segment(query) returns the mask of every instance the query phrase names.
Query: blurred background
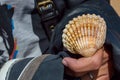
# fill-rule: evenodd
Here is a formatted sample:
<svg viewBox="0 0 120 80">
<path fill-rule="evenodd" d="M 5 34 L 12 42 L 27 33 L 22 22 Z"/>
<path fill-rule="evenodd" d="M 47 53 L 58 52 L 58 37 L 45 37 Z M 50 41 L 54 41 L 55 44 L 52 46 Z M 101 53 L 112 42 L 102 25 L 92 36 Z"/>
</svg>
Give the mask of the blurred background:
<svg viewBox="0 0 120 80">
<path fill-rule="evenodd" d="M 120 17 L 120 0 L 110 0 L 110 4 L 111 4 L 118 14 Z"/>
</svg>

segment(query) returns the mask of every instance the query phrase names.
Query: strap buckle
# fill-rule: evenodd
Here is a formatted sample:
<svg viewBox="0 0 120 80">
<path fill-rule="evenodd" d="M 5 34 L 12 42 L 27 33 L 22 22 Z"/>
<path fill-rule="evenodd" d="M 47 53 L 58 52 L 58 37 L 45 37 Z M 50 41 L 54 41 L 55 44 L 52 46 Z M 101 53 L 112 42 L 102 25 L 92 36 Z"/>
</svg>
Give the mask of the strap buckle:
<svg viewBox="0 0 120 80">
<path fill-rule="evenodd" d="M 37 3 L 37 8 L 41 17 L 41 20 L 44 21 L 49 20 L 57 16 L 58 16 L 58 11 L 57 11 L 53 2 L 54 1 L 48 0 L 44 0 L 42 1 Z"/>
</svg>

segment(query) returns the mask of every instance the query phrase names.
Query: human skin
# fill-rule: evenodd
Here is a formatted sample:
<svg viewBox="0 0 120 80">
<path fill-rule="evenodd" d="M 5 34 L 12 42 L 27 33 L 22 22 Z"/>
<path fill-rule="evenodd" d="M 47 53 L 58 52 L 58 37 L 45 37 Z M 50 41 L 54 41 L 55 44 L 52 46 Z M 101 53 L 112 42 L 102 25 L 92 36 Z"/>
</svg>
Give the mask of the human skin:
<svg viewBox="0 0 120 80">
<path fill-rule="evenodd" d="M 87 74 L 90 73 L 93 75 L 94 79 L 95 80 L 110 80 L 111 74 L 109 70 L 112 68 L 112 65 L 109 65 L 111 61 L 110 60 L 109 58 L 111 57 L 109 55 L 108 52 L 105 51 L 104 48 L 99 49 L 96 53 L 94 53 L 96 54 L 90 57 L 85 58 L 85 57 L 77 59 L 69 57 L 64 58 L 62 62 L 66 67 L 66 71 L 65 73 L 72 76 L 77 77 L 81 77 L 82 79 L 83 80 L 91 80 L 89 75 Z"/>
<path fill-rule="evenodd" d="M 110 51 L 106 50 L 104 50 L 103 54 L 104 54 L 103 58 L 103 62 L 99 69 L 92 71 L 91 72 L 92 76 L 93 74 L 94 79 L 92 80 L 110 80 L 110 79 L 114 73 L 114 69 L 112 61 L 112 59 Z M 89 76 L 90 75 L 83 75 L 82 78 L 82 80 L 91 80 Z M 108 55 L 108 53 L 109 53 L 109 54 Z"/>
</svg>

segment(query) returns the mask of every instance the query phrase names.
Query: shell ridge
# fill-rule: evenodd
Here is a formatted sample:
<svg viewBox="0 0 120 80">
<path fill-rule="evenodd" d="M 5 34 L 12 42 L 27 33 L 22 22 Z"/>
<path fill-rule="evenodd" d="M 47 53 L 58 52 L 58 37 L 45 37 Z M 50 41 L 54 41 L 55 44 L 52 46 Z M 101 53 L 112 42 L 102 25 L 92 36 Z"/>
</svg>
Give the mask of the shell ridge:
<svg viewBox="0 0 120 80">
<path fill-rule="evenodd" d="M 62 40 L 63 38 L 62 42 L 63 40 L 63 46 L 69 51 L 74 54 L 79 54 L 86 57 L 91 56 L 100 48 L 102 47 L 105 41 L 106 35 L 106 29 L 107 29 L 105 20 L 100 16 L 95 14 L 83 14 L 83 15 L 76 17 L 69 21 L 67 25 L 66 25 L 64 30 L 63 31 Z"/>
</svg>

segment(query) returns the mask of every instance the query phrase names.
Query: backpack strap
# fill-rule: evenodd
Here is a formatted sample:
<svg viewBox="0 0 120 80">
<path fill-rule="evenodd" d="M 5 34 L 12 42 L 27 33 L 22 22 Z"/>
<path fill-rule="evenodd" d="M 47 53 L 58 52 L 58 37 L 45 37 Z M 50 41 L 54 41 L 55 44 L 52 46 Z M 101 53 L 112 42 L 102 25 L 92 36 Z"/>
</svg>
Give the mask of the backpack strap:
<svg viewBox="0 0 120 80">
<path fill-rule="evenodd" d="M 48 37 L 48 40 L 50 40 L 54 26 L 58 23 L 60 19 L 63 12 L 64 9 L 65 11 L 65 4 L 63 0 L 60 0 L 59 3 L 59 5 L 57 1 L 58 0 L 35 0 L 35 5 L 41 19 L 41 23 L 43 28 L 45 32 L 47 37 Z"/>
<path fill-rule="evenodd" d="M 18 78 L 18 80 L 32 80 L 33 77 L 35 73 L 39 66 L 46 57 L 50 55 L 51 54 L 47 54 L 40 56 L 32 59 L 26 66 L 23 70 Z"/>
</svg>

